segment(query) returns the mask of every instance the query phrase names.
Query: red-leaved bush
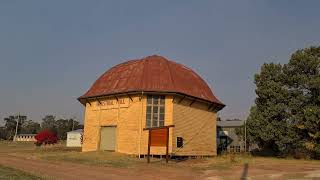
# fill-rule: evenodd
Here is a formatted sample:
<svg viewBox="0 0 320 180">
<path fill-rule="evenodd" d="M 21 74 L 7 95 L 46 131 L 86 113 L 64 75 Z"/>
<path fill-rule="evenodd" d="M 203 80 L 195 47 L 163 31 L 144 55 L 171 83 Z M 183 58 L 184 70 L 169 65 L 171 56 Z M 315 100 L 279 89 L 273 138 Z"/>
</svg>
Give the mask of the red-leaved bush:
<svg viewBox="0 0 320 180">
<path fill-rule="evenodd" d="M 49 130 L 44 130 L 40 132 L 35 136 L 35 139 L 38 141 L 35 143 L 37 146 L 41 146 L 43 144 L 47 145 L 48 144 L 53 144 L 57 143 L 58 139 L 57 134 L 52 132 Z"/>
</svg>

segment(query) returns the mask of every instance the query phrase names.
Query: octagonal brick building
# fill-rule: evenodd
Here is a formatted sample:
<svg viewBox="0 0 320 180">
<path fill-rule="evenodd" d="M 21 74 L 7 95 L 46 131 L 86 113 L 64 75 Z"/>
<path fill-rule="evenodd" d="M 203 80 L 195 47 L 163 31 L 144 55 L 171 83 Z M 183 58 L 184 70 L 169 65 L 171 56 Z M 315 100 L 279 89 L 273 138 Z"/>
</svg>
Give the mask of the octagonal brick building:
<svg viewBox="0 0 320 180">
<path fill-rule="evenodd" d="M 148 128 L 160 128 L 164 126 L 173 126 L 169 132 L 169 154 L 176 156 L 214 156 L 217 154 L 216 141 L 216 126 L 217 112 L 225 106 L 213 93 L 204 80 L 196 73 L 191 69 L 185 66 L 169 60 L 161 56 L 154 55 L 140 59 L 128 61 L 115 66 L 108 70 L 97 79 L 89 90 L 77 99 L 85 106 L 84 127 L 84 133 L 82 151 L 90 151 L 105 150 L 137 155 L 143 155 L 147 154 L 148 146 Z M 167 152 L 165 147 L 150 147 L 151 154 L 156 155 L 163 155 Z"/>
</svg>

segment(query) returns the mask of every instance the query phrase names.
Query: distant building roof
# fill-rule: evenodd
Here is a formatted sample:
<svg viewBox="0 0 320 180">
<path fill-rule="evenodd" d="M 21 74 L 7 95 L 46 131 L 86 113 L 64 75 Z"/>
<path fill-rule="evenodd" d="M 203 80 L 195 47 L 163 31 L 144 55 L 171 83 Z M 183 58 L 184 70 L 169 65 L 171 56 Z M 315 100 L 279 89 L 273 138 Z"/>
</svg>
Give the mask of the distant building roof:
<svg viewBox="0 0 320 180">
<path fill-rule="evenodd" d="M 83 129 L 77 129 L 77 130 L 66 132 L 69 133 L 83 133 Z"/>
<path fill-rule="evenodd" d="M 239 127 L 243 125 L 244 124 L 244 120 L 229 120 L 231 121 L 227 120 L 223 120 L 225 121 L 217 121 L 217 126 L 224 127 Z"/>
</svg>

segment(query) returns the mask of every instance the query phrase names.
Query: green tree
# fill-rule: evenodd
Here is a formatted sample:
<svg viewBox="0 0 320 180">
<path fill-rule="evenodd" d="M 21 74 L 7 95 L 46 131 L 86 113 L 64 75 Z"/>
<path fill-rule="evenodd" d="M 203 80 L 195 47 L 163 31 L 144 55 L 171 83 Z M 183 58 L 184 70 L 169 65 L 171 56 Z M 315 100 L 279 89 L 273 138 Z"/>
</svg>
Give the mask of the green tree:
<svg viewBox="0 0 320 180">
<path fill-rule="evenodd" d="M 51 131 L 55 133 L 57 133 L 58 138 L 62 140 L 65 140 L 67 136 L 67 132 L 74 130 L 83 128 L 83 124 L 82 126 L 78 121 L 76 121 L 73 119 L 66 119 L 60 118 L 62 119 L 55 120 L 55 116 L 51 115 L 46 115 L 43 119 L 41 126 L 41 129 L 44 130 L 46 129 Z"/>
<path fill-rule="evenodd" d="M 320 133 L 320 72 L 320 47 L 313 47 L 296 51 L 291 57 L 289 63 L 284 65 L 271 63 L 262 65 L 260 73 L 255 75 L 256 92 L 257 96 L 255 103 L 256 105 L 251 109 L 250 114 L 247 120 L 248 134 L 248 139 L 257 143 L 261 147 L 271 147 L 276 151 L 283 154 L 288 154 L 293 149 L 303 148 L 315 153 L 316 148 L 319 143 Z"/>
<path fill-rule="evenodd" d="M 27 120 L 29 121 L 25 121 L 21 128 L 21 132 L 19 133 L 28 134 L 35 134 L 39 132 L 40 128 L 40 124 L 31 120 Z"/>
<path fill-rule="evenodd" d="M 288 88 L 290 96 L 290 102 L 288 105 L 291 114 L 290 121 L 298 134 L 300 138 L 299 142 L 303 147 L 312 152 L 316 151 L 316 147 L 320 144 L 320 47 L 312 47 L 305 49 L 296 51 L 291 57 L 289 63 L 284 65 L 283 71 L 286 78 L 286 84 Z"/>
<path fill-rule="evenodd" d="M 56 132 L 56 123 L 55 116 L 51 115 L 47 115 L 42 119 L 41 128 L 43 130 L 49 130 L 53 132 Z"/>
<path fill-rule="evenodd" d="M 2 139 L 6 140 L 7 138 L 7 133 L 8 135 L 6 128 L 4 127 L 0 127 L 0 141 Z"/>
<path fill-rule="evenodd" d="M 15 134 L 17 122 L 18 122 L 18 126 L 17 133 L 19 134 L 21 132 L 22 126 L 23 125 L 27 118 L 27 116 L 17 115 L 15 116 L 11 116 L 4 118 L 5 124 L 6 135 L 6 139 L 10 140 L 13 139 L 13 138 Z"/>
<path fill-rule="evenodd" d="M 79 128 L 79 122 L 76 121 L 72 119 L 60 119 L 56 121 L 57 132 L 59 139 L 65 140 L 67 136 L 67 132 L 72 131 L 74 128 L 74 130 Z"/>
</svg>

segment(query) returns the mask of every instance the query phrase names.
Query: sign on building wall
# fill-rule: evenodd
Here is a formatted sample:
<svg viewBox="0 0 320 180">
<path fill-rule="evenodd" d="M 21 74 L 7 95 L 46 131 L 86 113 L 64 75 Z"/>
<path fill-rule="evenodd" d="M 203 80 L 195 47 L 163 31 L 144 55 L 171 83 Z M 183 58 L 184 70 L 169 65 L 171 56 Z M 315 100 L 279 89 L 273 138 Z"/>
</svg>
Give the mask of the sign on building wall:
<svg viewBox="0 0 320 180">
<path fill-rule="evenodd" d="M 123 98 L 113 99 L 100 100 L 100 102 L 98 101 L 96 102 L 94 110 L 97 110 L 102 109 L 100 110 L 109 109 L 121 108 L 125 108 L 129 107 L 129 98 L 125 98 L 125 97 Z"/>
<path fill-rule="evenodd" d="M 168 139 L 167 134 L 168 128 L 163 128 L 165 129 L 157 129 L 150 131 L 151 135 L 151 139 L 150 146 L 153 146 L 166 147 L 166 144 Z"/>
<path fill-rule="evenodd" d="M 148 130 L 148 158 L 147 160 L 149 164 L 150 162 L 150 150 L 151 146 L 166 147 L 166 161 L 168 164 L 169 156 L 168 152 L 169 146 L 169 129 L 170 127 L 174 127 L 174 125 L 171 125 L 167 126 L 150 128 L 144 128 L 144 130 Z"/>
</svg>

